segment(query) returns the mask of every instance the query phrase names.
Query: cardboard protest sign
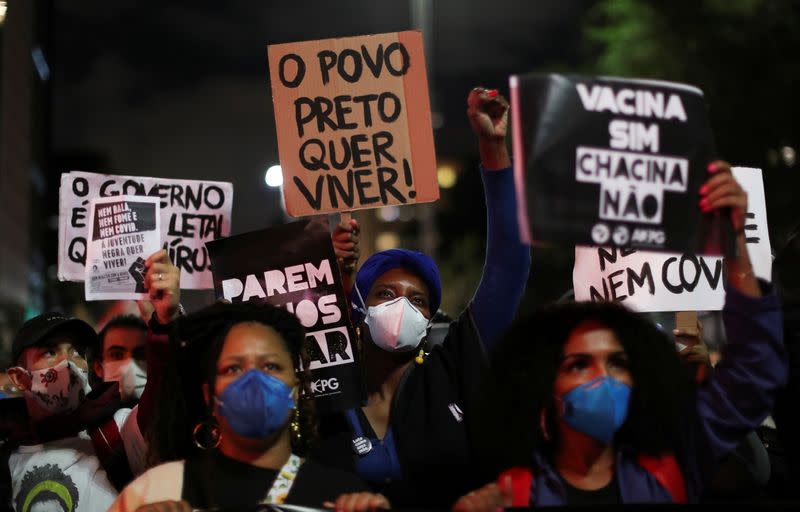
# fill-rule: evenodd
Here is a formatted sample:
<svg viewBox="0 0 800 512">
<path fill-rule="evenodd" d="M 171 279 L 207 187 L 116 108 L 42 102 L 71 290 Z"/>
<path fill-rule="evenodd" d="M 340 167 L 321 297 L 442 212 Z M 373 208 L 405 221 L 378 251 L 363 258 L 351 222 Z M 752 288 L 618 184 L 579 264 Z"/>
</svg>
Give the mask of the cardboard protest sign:
<svg viewBox="0 0 800 512">
<path fill-rule="evenodd" d="M 84 281 L 89 211 L 88 206 L 92 198 L 128 195 L 157 197 L 160 204 L 160 222 L 164 229 L 163 248 L 167 250 L 172 261 L 181 271 L 181 287 L 185 289 L 208 289 L 212 287 L 210 263 L 204 242 L 230 235 L 233 197 L 233 185 L 227 182 L 169 179 L 101 174 L 77 171 L 72 171 L 61 175 L 59 214 L 59 253 L 58 274 L 59 280 Z"/>
<path fill-rule="evenodd" d="M 698 88 L 676 83 L 579 76 L 527 74 L 510 77 L 515 176 L 521 224 L 521 239 L 530 243 L 590 244 L 642 249 L 711 254 L 727 253 L 731 239 L 722 237 L 720 233 L 730 234 L 723 222 L 712 222 L 714 215 L 703 216 L 698 208 L 699 188 L 707 177 L 706 169 L 713 153 L 713 142 L 702 93 Z"/>
<path fill-rule="evenodd" d="M 573 276 L 575 301 L 597 301 L 608 300 L 622 302 L 631 309 L 642 312 L 699 310 L 704 311 L 721 310 L 724 304 L 723 261 L 720 257 L 699 256 L 688 253 L 678 254 L 634 250 L 622 248 L 576 246 Z M 760 169 L 742 168 L 733 168 L 733 174 L 748 194 L 748 209 L 745 229 L 748 252 L 756 277 L 771 281 L 771 252 L 766 215 L 766 207 L 762 177 Z"/>
<path fill-rule="evenodd" d="M 287 309 L 295 314 L 306 329 L 306 346 L 310 359 L 309 367 L 312 373 L 312 391 L 319 409 L 329 411 L 361 406 L 363 390 L 356 360 L 357 355 L 353 341 L 355 337 L 349 318 L 348 305 L 335 255 L 327 222 L 324 217 L 308 221 L 302 221 L 213 241 L 207 244 L 213 264 L 214 287 L 217 298 L 234 302 L 251 301 L 265 302 Z"/>
<path fill-rule="evenodd" d="M 287 212 L 294 217 L 383 206 L 435 201 L 439 196 L 422 35 L 418 30 L 394 33 L 273 45 L 268 46 L 268 55 L 280 161 L 284 177 L 284 196 Z"/>
<path fill-rule="evenodd" d="M 93 198 L 89 204 L 89 234 L 85 283 L 85 292 L 86 300 L 127 299 L 134 300 L 148 298 L 145 287 L 145 259 L 160 248 L 161 244 L 159 205 L 159 199 L 152 197 L 139 197 L 126 195 L 106 198 Z"/>
</svg>

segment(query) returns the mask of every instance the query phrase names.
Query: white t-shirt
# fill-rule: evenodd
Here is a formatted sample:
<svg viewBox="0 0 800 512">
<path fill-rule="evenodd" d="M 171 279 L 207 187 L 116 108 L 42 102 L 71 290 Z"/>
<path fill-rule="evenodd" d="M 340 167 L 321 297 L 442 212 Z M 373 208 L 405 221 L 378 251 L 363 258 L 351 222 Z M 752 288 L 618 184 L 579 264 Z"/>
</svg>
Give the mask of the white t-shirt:
<svg viewBox="0 0 800 512">
<path fill-rule="evenodd" d="M 107 510 L 117 496 L 117 491 L 110 482 L 96 455 L 91 439 L 85 431 L 76 436 L 31 446 L 20 446 L 10 455 L 9 464 L 12 482 L 12 507 L 17 512 L 94 512 Z M 121 409 L 115 413 L 114 418 L 120 431 L 132 470 L 144 467 L 145 442 L 136 424 L 136 407 L 133 412 L 129 409 Z"/>
</svg>

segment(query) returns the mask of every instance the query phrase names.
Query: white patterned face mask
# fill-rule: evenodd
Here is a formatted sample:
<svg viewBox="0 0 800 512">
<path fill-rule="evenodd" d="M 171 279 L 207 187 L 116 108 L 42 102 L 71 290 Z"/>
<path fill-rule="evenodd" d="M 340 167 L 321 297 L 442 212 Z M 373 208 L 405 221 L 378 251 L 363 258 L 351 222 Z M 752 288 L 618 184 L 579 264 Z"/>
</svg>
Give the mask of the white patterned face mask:
<svg viewBox="0 0 800 512">
<path fill-rule="evenodd" d="M 28 372 L 31 377 L 31 389 L 24 391 L 25 396 L 38 405 L 38 411 L 30 411 L 35 420 L 52 415 L 70 412 L 77 409 L 91 390 L 88 381 L 88 371 L 80 368 L 71 361 L 66 359 L 53 367 Z"/>
<path fill-rule="evenodd" d="M 135 358 L 130 358 L 124 360 L 103 362 L 104 382 L 118 382 L 120 395 L 123 402 L 134 401 L 138 401 L 141 397 L 147 381 L 147 372 L 138 362 Z"/>
<path fill-rule="evenodd" d="M 406 297 L 399 298 L 373 306 L 368 307 L 364 322 L 368 325 L 371 338 L 376 345 L 387 352 L 408 352 L 417 348 L 425 336 L 430 322 L 418 309 L 414 307 Z"/>
</svg>

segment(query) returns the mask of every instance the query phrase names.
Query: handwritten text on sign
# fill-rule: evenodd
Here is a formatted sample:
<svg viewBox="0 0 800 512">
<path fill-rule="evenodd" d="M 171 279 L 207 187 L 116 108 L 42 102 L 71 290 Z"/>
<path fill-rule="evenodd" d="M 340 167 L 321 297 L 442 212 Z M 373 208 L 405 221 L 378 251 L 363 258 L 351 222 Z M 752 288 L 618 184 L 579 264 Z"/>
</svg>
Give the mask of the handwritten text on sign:
<svg viewBox="0 0 800 512">
<path fill-rule="evenodd" d="M 108 175 L 77 171 L 62 174 L 60 190 L 59 221 L 59 261 L 58 274 L 60 280 L 83 281 L 85 272 L 89 210 L 88 206 L 91 198 L 127 195 L 159 197 L 164 246 L 172 261 L 181 271 L 181 287 L 187 289 L 205 289 L 214 287 L 209 267 L 210 261 L 204 242 L 229 235 L 233 192 L 232 184 L 226 182 L 167 179 L 143 177 Z"/>
<path fill-rule="evenodd" d="M 635 310 L 644 312 L 655 311 L 719 310 L 724 306 L 723 259 L 718 257 L 708 257 L 690 254 L 675 254 L 600 247 L 576 246 L 575 265 L 573 275 L 575 299 L 581 301 L 618 301 Z M 769 281 L 771 277 L 771 252 L 766 219 L 766 207 L 762 177 L 759 169 L 735 167 L 733 171 L 735 177 L 748 194 L 748 210 L 744 227 L 748 252 L 756 276 Z"/>
<path fill-rule="evenodd" d="M 430 201 L 438 199 L 433 141 L 421 34 L 417 31 L 276 45 L 269 46 L 270 73 L 287 211 L 294 216 Z"/>
</svg>

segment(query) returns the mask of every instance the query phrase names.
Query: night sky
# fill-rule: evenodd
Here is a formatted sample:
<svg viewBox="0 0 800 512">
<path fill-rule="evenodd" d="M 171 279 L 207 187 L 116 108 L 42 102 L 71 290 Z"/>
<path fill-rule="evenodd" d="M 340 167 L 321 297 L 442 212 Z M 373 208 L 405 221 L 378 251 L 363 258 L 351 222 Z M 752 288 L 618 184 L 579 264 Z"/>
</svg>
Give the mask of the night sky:
<svg viewBox="0 0 800 512">
<path fill-rule="evenodd" d="M 274 2 L 232 1 L 80 1 L 54 1 L 52 53 L 53 72 L 52 143 L 56 163 L 88 161 L 59 158 L 65 155 L 91 155 L 87 165 L 107 167 L 81 170 L 162 177 L 225 180 L 234 182 L 233 234 L 258 229 L 281 220 L 278 191 L 264 186 L 264 169 L 278 161 L 266 52 L 267 44 L 398 31 L 413 29 L 411 2 L 355 0 Z M 435 133 L 438 158 L 470 162 L 476 159 L 475 142 L 465 116 L 465 98 L 471 86 L 484 85 L 506 91 L 508 74 L 544 68 L 551 61 L 568 59 L 580 35 L 579 17 L 588 2 L 573 0 L 513 0 L 482 2 L 459 0 L 436 0 L 433 4 L 429 66 L 433 108 L 442 115 L 443 124 Z M 455 208 L 468 206 L 455 197 L 447 204 Z"/>
</svg>

